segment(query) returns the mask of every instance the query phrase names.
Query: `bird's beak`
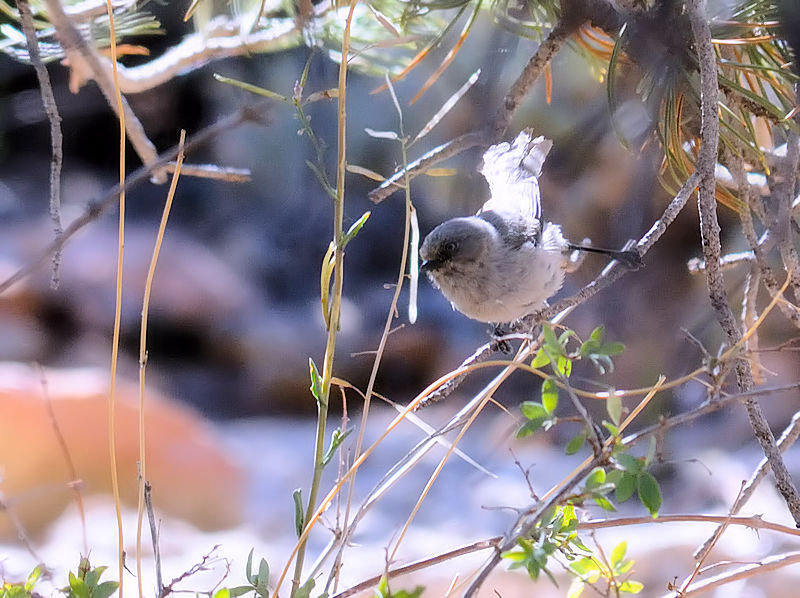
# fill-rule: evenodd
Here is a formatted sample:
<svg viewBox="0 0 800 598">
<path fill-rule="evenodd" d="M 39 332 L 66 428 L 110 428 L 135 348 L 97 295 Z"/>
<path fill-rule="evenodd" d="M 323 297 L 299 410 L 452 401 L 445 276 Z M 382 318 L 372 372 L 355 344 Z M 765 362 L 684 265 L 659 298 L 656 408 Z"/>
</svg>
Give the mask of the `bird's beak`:
<svg viewBox="0 0 800 598">
<path fill-rule="evenodd" d="M 441 266 L 441 262 L 438 260 L 423 260 L 420 266 L 420 270 L 427 272 L 435 271 Z"/>
</svg>

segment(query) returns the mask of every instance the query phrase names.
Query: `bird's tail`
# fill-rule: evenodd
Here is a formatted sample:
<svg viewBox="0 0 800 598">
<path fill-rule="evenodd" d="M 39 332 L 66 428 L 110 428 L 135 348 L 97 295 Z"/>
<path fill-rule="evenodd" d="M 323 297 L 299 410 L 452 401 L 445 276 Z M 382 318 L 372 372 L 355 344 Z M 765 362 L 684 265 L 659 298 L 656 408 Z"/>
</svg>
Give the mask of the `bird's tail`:
<svg viewBox="0 0 800 598">
<path fill-rule="evenodd" d="M 570 250 L 574 250 L 601 254 L 609 257 L 614 260 L 618 261 L 631 270 L 637 270 L 645 266 L 639 253 L 634 249 L 614 250 L 582 245 L 569 244 L 568 247 Z"/>
</svg>

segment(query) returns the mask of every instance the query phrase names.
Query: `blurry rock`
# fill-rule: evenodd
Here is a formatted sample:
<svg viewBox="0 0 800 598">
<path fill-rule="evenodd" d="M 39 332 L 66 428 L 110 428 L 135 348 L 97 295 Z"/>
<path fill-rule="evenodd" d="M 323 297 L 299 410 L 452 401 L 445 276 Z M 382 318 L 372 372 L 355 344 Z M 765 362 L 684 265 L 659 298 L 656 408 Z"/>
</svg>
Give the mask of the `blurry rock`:
<svg viewBox="0 0 800 598">
<path fill-rule="evenodd" d="M 64 453 L 58 441 L 57 424 L 75 468 L 82 494 L 108 493 L 111 489 L 107 424 L 108 414 L 108 373 L 99 369 L 47 370 L 42 374 L 38 369 L 18 363 L 1 363 L 0 368 L 0 489 L 4 501 L 29 534 L 41 532 L 74 499 Z M 239 523 L 243 512 L 244 474 L 240 467 L 229 458 L 218 443 L 213 430 L 195 411 L 149 389 L 146 396 L 145 413 L 147 456 L 146 476 L 152 485 L 153 504 L 156 509 L 187 520 L 204 530 L 229 527 Z M 138 446 L 138 386 L 118 380 L 116 407 L 117 458 L 122 500 L 131 505 L 136 505 Z M 17 535 L 6 512 L 0 510 L 0 538 L 11 538 Z M 50 416 L 45 396 L 49 398 L 55 422 Z"/>
</svg>

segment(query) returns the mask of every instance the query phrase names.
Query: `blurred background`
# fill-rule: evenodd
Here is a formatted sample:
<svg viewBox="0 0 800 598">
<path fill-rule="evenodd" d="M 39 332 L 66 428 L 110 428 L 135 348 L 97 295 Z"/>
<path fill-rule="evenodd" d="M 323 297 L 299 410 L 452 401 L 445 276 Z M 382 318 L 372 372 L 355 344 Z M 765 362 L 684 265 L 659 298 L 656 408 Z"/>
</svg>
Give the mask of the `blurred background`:
<svg viewBox="0 0 800 598">
<path fill-rule="evenodd" d="M 252 182 L 237 184 L 184 177 L 180 180 L 154 284 L 150 310 L 147 375 L 155 400 L 151 438 L 155 497 L 180 522 L 167 526 L 187 545 L 234 543 L 239 559 L 257 544 L 278 563 L 292 545 L 291 489 L 309 484 L 315 403 L 309 391 L 308 357 L 321 364 L 326 339 L 319 301 L 319 269 L 332 234 L 332 203 L 305 162 L 316 155 L 291 106 L 274 102 L 266 126 L 251 124 L 230 130 L 186 159 L 252 170 Z M 64 508 L 76 515 L 60 457 L 42 397 L 50 395 L 89 493 L 105 488 L 105 389 L 113 321 L 117 214 L 111 211 L 81 231 L 63 250 L 59 288 L 51 289 L 48 263 L 0 297 L 1 426 L 2 492 L 49 561 L 57 560 L 66 538 L 77 539 L 77 526 L 49 527 Z M 544 217 L 561 224 L 569 239 L 614 248 L 645 233 L 671 198 L 657 180 L 662 151 L 652 145 L 626 150 L 612 127 L 605 82 L 568 46 L 553 59 L 551 101 L 540 80 L 512 121 L 507 139 L 526 126 L 555 141 L 541 180 Z M 589 367 L 578 367 L 573 380 L 597 380 L 619 389 L 651 385 L 661 373 L 672 379 L 699 367 L 704 357 L 685 330 L 715 354 L 724 338 L 709 306 L 704 277 L 689 275 L 686 261 L 700 255 L 696 206 L 692 201 L 645 259 L 646 264 L 574 311 L 566 323 L 585 339 L 596 325 L 605 325 L 607 339 L 627 345 L 613 372 L 601 377 Z M 527 485 L 508 448 L 528 467 L 536 462 L 534 484 L 543 490 L 572 467 L 560 450 L 575 428 L 525 441 L 512 440 L 520 401 L 538 398 L 538 379 L 516 373 L 496 396 L 511 411 L 490 410 L 461 446 L 501 477 L 494 481 L 459 461 L 430 498 L 406 558 L 420 557 L 441 547 L 432 537 L 462 540 L 504 532 L 514 514 L 484 508 L 526 504 Z M 53 236 L 48 215 L 49 131 L 33 69 L 0 54 L 0 272 L 4 279 L 39 254 Z M 321 52 L 301 49 L 216 61 L 128 99 L 160 151 L 174 145 L 182 128 L 191 135 L 255 99 L 245 91 L 214 81 L 214 72 L 288 95 L 310 58 L 307 94 L 337 86 L 338 65 Z M 401 193 L 375 205 L 366 196 L 377 183 L 350 173 L 346 188 L 346 227 L 369 209 L 372 217 L 347 249 L 342 327 L 334 375 L 365 389 L 390 302 L 402 251 L 404 208 Z M 418 102 L 409 102 L 444 56 L 444 47 L 395 85 L 407 133 L 415 134 L 478 68 L 480 78 L 438 126 L 410 150 L 411 160 L 449 139 L 487 124 L 538 44 L 507 31 L 482 12 L 456 60 Z M 403 404 L 487 341 L 487 326 L 464 318 L 425 280 L 420 280 L 418 322 L 409 325 L 405 289 L 374 390 Z M 719 483 L 729 467 L 734 486 L 760 459 L 743 414 L 733 408 L 664 439 L 665 464 L 659 467 L 667 511 L 725 507 L 737 492 Z M 49 69 L 64 131 L 63 213 L 66 224 L 117 182 L 118 124 L 94 83 L 70 94 L 67 69 L 55 62 Z M 167 188 L 147 183 L 128 193 L 120 373 L 124 400 L 135 404 L 142 291 Z M 389 176 L 402 161 L 399 143 L 369 136 L 364 130 L 398 130 L 398 116 L 387 92 L 371 93 L 384 79 L 355 71 L 348 78 L 348 162 Z M 420 176 L 413 181 L 411 193 L 423 236 L 445 218 L 475 213 L 489 192 L 477 169 L 483 149 L 477 147 L 445 162 L 451 176 Z M 383 506 L 360 541 L 378 547 L 404 520 L 429 470 Z M 696 405 L 706 397 L 702 385 L 688 384 L 657 396 L 639 422 L 641 426 Z M 327 145 L 326 168 L 333 174 L 336 156 L 336 102 L 322 100 L 306 107 L 314 132 Z M 193 30 L 170 3 L 152 5 L 167 35 L 146 40 L 154 56 Z M 423 435 L 408 425 L 371 464 L 360 492 Z M 420 414 L 435 423 L 458 409 L 494 372 L 477 372 L 446 401 Z M 797 353 L 768 351 L 762 354 L 770 385 L 796 380 Z M 764 405 L 775 430 L 782 429 L 798 406 L 796 392 L 772 395 Z M 569 276 L 558 298 L 576 292 L 606 265 L 600 257 L 588 256 L 580 270 Z M 615 116 L 633 135 L 649 126 L 647 111 L 632 98 Z M 781 318 L 770 316 L 760 331 L 761 347 L 775 347 L 793 337 Z M 725 252 L 745 250 L 736 215 L 720 209 Z M 6 524 L 6 572 L 20 573 L 30 560 Z M 103 547 L 107 503 L 99 503 L 88 526 L 94 547 Z M 734 302 L 741 299 L 745 270 L 730 270 L 727 280 Z M 373 439 L 393 414 L 378 408 Z M 705 454 L 705 466 L 684 466 L 680 460 Z M 40 471 L 47 472 L 20 483 L 10 473 Z M 360 398 L 348 394 L 348 415 L 358 414 Z M 134 425 L 135 413 L 123 406 L 121 426 Z M 372 555 L 372 574 L 380 572 L 383 557 Z M 194 528 L 238 530 L 209 536 Z M 178 567 L 193 557 L 176 548 Z M 135 484 L 135 453 L 131 452 L 128 473 Z M 343 410 L 337 393 L 332 404 L 337 415 Z M 129 150 L 129 169 L 140 165 Z"/>
</svg>

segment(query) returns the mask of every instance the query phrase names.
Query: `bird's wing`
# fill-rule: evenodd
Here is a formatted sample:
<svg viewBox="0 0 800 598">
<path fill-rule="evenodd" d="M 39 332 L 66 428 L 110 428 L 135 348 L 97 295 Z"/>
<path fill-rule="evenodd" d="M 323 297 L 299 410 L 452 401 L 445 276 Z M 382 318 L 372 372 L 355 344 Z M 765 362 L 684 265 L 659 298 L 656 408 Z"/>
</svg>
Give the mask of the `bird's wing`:
<svg viewBox="0 0 800 598">
<path fill-rule="evenodd" d="M 479 212 L 492 211 L 505 215 L 520 215 L 531 223 L 535 220 L 537 224 L 541 222 L 540 192 L 538 181 L 546 157 L 552 146 L 552 141 L 541 136 L 533 138 L 531 129 L 526 129 L 519 133 L 512 143 L 504 142 L 491 146 L 484 154 L 480 171 L 486 179 L 490 188 L 491 197 L 483 206 Z"/>
</svg>

